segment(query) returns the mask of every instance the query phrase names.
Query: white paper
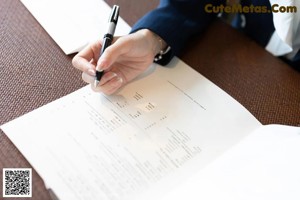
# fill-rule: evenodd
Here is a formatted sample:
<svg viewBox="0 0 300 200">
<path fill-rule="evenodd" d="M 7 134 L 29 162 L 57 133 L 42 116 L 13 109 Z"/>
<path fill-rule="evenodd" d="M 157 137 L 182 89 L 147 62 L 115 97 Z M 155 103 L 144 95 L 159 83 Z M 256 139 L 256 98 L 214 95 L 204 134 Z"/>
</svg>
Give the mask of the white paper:
<svg viewBox="0 0 300 200">
<path fill-rule="evenodd" d="M 176 58 L 166 67 L 154 65 L 149 69 L 146 76 L 137 79 L 130 83 L 115 95 L 107 96 L 92 92 L 88 86 L 6 124 L 1 127 L 8 136 L 42 177 L 48 187 L 52 189 L 61 200 L 73 199 L 129 200 L 138 199 L 157 199 L 161 197 L 168 191 L 203 168 L 245 137 L 252 131 L 261 125 L 246 109 L 223 91 L 181 61 Z"/>
<path fill-rule="evenodd" d="M 76 53 L 89 43 L 102 38 L 107 31 L 108 27 L 108 19 L 112 9 L 102 0 L 20 0 L 32 14 L 64 52 L 66 54 Z M 121 18 L 123 12 L 127 12 L 120 7 L 120 15 L 117 26 L 115 35 L 123 35 L 128 34 L 130 30 L 130 26 Z"/>
<path fill-rule="evenodd" d="M 209 200 L 278 200 L 286 199 L 291 200 L 300 200 L 300 161 L 299 157 L 300 153 L 300 127 L 295 127 L 275 125 L 268 125 L 259 128 L 208 166 L 179 187 L 169 193 L 163 200 L 179 200 L 183 199 L 196 200 L 202 199 Z"/>
</svg>

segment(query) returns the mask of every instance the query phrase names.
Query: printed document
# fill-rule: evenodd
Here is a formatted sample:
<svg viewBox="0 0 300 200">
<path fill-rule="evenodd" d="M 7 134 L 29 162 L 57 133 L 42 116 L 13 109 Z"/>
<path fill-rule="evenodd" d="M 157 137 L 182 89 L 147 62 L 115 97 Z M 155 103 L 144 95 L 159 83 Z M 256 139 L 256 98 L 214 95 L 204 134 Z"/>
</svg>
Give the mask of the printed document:
<svg viewBox="0 0 300 200">
<path fill-rule="evenodd" d="M 200 170 L 191 178 L 168 193 L 162 200 L 180 200 L 184 199 L 193 200 L 197 200 L 201 199 L 210 200 L 280 200 L 286 199 L 291 200 L 300 200 L 300 171 L 300 161 L 299 157 L 300 151 L 300 127 L 296 127 L 279 125 L 267 125 L 260 127 L 240 142 L 202 170 Z"/>
<path fill-rule="evenodd" d="M 61 200 L 92 199 L 110 200 L 159 199 L 186 180 L 192 177 L 200 170 L 215 160 L 242 140 L 261 125 L 247 110 L 231 97 L 211 82 L 175 57 L 168 66 L 164 67 L 153 64 L 145 74 L 131 82 L 114 95 L 108 96 L 98 93 L 92 92 L 89 85 L 83 88 L 1 126 L 2 129 L 44 180 L 47 187 L 52 189 Z"/>
</svg>

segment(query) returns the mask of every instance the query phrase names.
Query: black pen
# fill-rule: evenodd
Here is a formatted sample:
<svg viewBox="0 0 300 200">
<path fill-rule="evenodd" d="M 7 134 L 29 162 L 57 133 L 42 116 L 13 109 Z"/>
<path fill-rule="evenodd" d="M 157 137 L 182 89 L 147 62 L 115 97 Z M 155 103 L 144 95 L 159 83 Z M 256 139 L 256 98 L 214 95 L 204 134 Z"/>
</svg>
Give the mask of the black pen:
<svg viewBox="0 0 300 200">
<path fill-rule="evenodd" d="M 108 23 L 109 23 L 108 31 L 104 36 L 101 50 L 100 55 L 101 56 L 107 47 L 111 45 L 114 35 L 114 34 L 116 27 L 119 15 L 119 6 L 115 5 L 114 5 L 111 12 Z M 104 72 L 103 71 L 96 68 L 96 73 L 94 85 L 96 88 L 99 83 Z"/>
</svg>

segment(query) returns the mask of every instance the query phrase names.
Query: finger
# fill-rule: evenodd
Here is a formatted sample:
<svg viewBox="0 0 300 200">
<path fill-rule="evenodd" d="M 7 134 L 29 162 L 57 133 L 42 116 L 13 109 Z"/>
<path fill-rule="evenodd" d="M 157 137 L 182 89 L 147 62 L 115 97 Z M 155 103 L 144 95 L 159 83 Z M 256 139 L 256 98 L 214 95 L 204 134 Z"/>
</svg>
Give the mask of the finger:
<svg viewBox="0 0 300 200">
<path fill-rule="evenodd" d="M 100 51 L 102 46 L 102 40 L 103 39 L 99 40 L 90 44 L 82 50 L 77 54 L 78 56 L 90 61 L 91 59 L 98 60 L 100 55 Z"/>
<path fill-rule="evenodd" d="M 89 74 L 91 76 L 95 76 L 96 72 L 95 74 L 95 66 L 92 62 L 92 61 L 90 62 L 85 59 L 81 57 L 77 57 L 75 56 L 72 61 L 73 66 L 78 69 L 85 73 Z"/>
<path fill-rule="evenodd" d="M 108 81 L 106 83 L 95 88 L 96 87 L 92 87 L 94 91 L 99 92 L 101 92 L 107 95 L 110 95 L 117 91 L 121 86 L 123 86 L 124 81 L 123 80 L 121 77 L 117 76 Z"/>
<path fill-rule="evenodd" d="M 96 75 L 95 74 L 95 64 L 99 57 L 99 54 L 101 46 L 101 41 L 98 41 L 94 43 L 89 45 L 86 47 L 75 56 L 72 61 L 73 66 L 83 72 L 87 73 L 92 76 Z"/>
<path fill-rule="evenodd" d="M 84 72 L 82 74 L 82 78 L 86 83 L 93 84 L 94 83 L 95 77 L 88 74 Z"/>
<path fill-rule="evenodd" d="M 131 44 L 125 37 L 119 39 L 106 49 L 99 59 L 97 63 L 96 69 L 101 71 L 106 70 L 123 54 L 129 50 Z"/>
<path fill-rule="evenodd" d="M 104 74 L 101 79 L 98 85 L 99 86 L 103 85 L 108 82 L 114 78 L 118 76 L 115 72 L 110 72 L 112 71 L 108 72 L 104 73 Z"/>
<path fill-rule="evenodd" d="M 122 85 L 123 81 L 123 79 L 119 77 L 118 77 L 116 73 L 110 72 L 109 74 L 104 77 L 103 76 L 104 83 L 101 84 L 103 85 L 98 84 L 101 86 L 95 87 L 94 86 L 93 82 L 94 84 L 95 77 L 88 75 L 90 74 L 82 73 L 82 79 L 87 83 L 91 84 L 93 90 L 97 92 L 102 92 L 109 95 L 116 91 Z"/>
</svg>

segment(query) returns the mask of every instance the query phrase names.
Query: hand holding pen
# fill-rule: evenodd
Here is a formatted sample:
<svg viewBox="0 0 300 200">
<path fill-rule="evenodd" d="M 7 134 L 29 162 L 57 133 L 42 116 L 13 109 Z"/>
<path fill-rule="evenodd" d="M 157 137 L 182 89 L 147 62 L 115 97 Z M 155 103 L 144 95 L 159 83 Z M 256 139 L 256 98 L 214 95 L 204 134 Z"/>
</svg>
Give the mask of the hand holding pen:
<svg viewBox="0 0 300 200">
<path fill-rule="evenodd" d="M 113 37 L 106 34 L 104 38 L 90 44 L 75 56 L 72 61 L 74 67 L 82 71 L 82 77 L 84 81 L 91 84 L 94 91 L 103 93 L 109 95 L 114 93 L 130 81 L 145 71 L 153 63 L 154 57 L 159 51 L 161 47 L 161 43 L 157 40 L 157 36 L 152 32 L 146 29 L 142 29 L 136 32 L 119 37 Z M 109 31 L 110 35 L 113 35 L 116 23 L 116 13 L 119 13 L 119 9 L 114 8 L 109 22 Z"/>
</svg>

